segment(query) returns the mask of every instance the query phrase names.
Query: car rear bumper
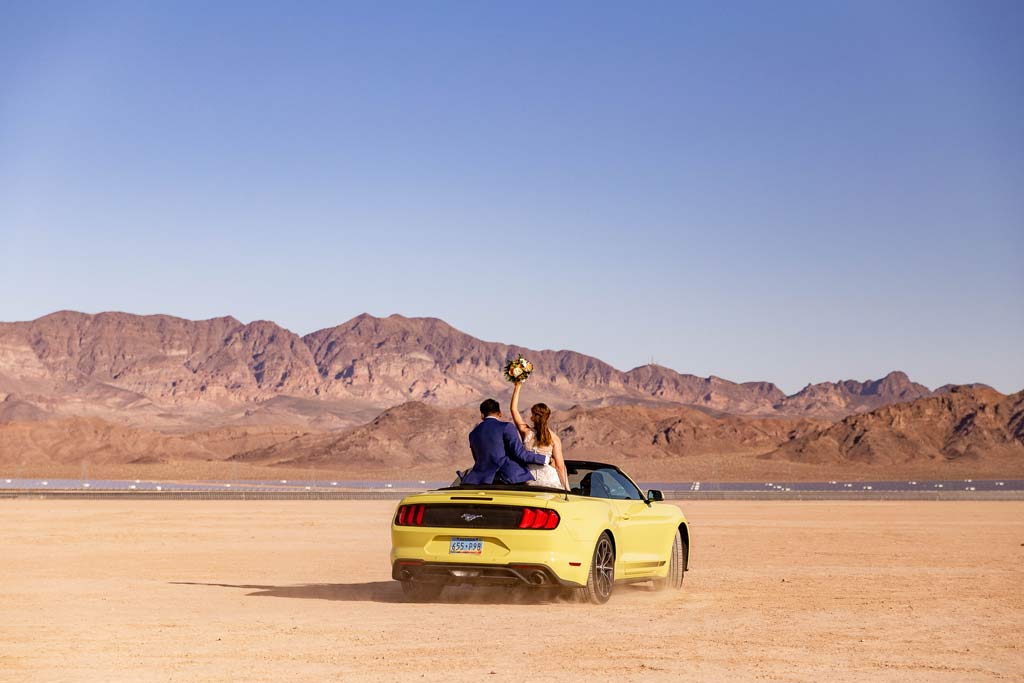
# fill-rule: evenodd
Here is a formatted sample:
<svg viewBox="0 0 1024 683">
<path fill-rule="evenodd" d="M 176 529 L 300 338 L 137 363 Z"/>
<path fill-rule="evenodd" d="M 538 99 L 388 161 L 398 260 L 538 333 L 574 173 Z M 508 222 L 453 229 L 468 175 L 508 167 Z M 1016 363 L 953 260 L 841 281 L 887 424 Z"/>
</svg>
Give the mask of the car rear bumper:
<svg viewBox="0 0 1024 683">
<path fill-rule="evenodd" d="M 564 524 L 554 530 L 486 529 L 475 530 L 398 526 L 392 526 L 392 547 L 390 557 L 393 568 L 398 562 L 421 563 L 425 566 L 447 566 L 468 570 L 480 567 L 540 567 L 554 575 L 558 583 L 544 585 L 582 585 L 586 582 L 594 543 L 574 538 Z M 482 572 L 476 576 L 468 574 L 461 576 L 448 572 L 447 579 L 451 582 L 486 583 L 499 574 L 510 575 L 509 584 L 521 581 L 515 572 Z M 481 553 L 477 554 L 460 554 L 450 552 L 451 540 L 457 537 L 469 537 L 479 539 L 482 543 Z M 424 573 L 413 568 L 412 572 L 418 575 Z M 435 574 L 432 570 L 424 574 Z"/>
<path fill-rule="evenodd" d="M 523 586 L 540 588 L 563 587 L 578 587 L 582 584 L 566 580 L 560 577 L 548 566 L 541 564 L 496 564 L 441 562 L 429 562 L 407 559 L 398 559 L 392 565 L 392 578 L 401 581 L 412 581 L 424 583 L 488 585 Z"/>
</svg>

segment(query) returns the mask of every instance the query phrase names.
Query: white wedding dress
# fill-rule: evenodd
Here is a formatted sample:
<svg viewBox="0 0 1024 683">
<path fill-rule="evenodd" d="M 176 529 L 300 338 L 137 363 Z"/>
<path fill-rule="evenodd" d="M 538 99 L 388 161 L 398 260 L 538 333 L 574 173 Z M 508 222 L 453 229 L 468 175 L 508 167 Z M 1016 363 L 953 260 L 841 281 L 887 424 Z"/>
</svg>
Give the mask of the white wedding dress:
<svg viewBox="0 0 1024 683">
<path fill-rule="evenodd" d="M 528 469 L 535 479 L 528 483 L 535 486 L 541 486 L 559 489 L 563 488 L 562 484 L 559 478 L 557 469 L 551 465 L 529 464 Z M 527 450 L 551 457 L 553 453 L 553 445 L 541 446 L 537 445 L 535 435 L 533 430 L 529 430 L 524 439 L 524 445 Z"/>
</svg>

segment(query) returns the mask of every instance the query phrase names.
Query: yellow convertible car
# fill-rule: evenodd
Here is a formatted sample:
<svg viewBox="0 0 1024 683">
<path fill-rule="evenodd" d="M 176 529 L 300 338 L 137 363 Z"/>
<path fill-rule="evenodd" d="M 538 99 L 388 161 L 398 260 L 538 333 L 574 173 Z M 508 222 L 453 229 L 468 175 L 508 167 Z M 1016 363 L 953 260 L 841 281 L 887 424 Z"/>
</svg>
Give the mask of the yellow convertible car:
<svg viewBox="0 0 1024 683">
<path fill-rule="evenodd" d="M 566 461 L 571 491 L 522 485 L 464 485 L 435 490 L 403 498 L 392 521 L 392 577 L 400 582 L 406 597 L 415 601 L 436 599 L 447 584 L 507 585 L 571 589 L 583 600 L 601 604 L 608 600 L 616 583 L 652 581 L 660 588 L 680 589 L 688 563 L 689 533 L 685 518 L 677 506 L 664 503 L 661 491 L 651 490 L 644 494 L 630 478 L 614 465 L 584 461 Z"/>
</svg>

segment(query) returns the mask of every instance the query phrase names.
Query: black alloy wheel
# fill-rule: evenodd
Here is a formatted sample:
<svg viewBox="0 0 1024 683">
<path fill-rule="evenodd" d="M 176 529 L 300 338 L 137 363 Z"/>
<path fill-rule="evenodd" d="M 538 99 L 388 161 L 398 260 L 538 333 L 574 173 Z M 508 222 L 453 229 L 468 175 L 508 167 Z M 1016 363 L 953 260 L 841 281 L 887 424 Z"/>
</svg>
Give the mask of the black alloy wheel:
<svg viewBox="0 0 1024 683">
<path fill-rule="evenodd" d="M 676 589 L 681 589 L 686 568 L 685 565 L 686 543 L 682 539 L 681 533 L 677 530 L 674 537 L 672 548 L 670 554 L 668 572 L 666 578 L 653 580 L 655 588 L 659 590 Z"/>
<path fill-rule="evenodd" d="M 609 600 L 614 586 L 615 574 L 614 564 L 615 560 L 614 548 L 608 533 L 604 531 L 598 539 L 594 552 L 586 585 L 578 589 L 578 596 L 582 601 L 597 604 L 604 604 Z"/>
</svg>

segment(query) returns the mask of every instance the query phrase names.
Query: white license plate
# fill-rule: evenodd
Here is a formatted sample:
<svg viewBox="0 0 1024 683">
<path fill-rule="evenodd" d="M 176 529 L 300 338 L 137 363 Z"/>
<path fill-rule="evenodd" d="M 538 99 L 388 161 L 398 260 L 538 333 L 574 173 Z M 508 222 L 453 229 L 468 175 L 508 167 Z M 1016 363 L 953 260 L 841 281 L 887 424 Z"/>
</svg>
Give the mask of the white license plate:
<svg viewBox="0 0 1024 683">
<path fill-rule="evenodd" d="M 450 541 L 450 546 L 449 550 L 450 554 L 482 554 L 482 538 L 453 537 Z"/>
</svg>

